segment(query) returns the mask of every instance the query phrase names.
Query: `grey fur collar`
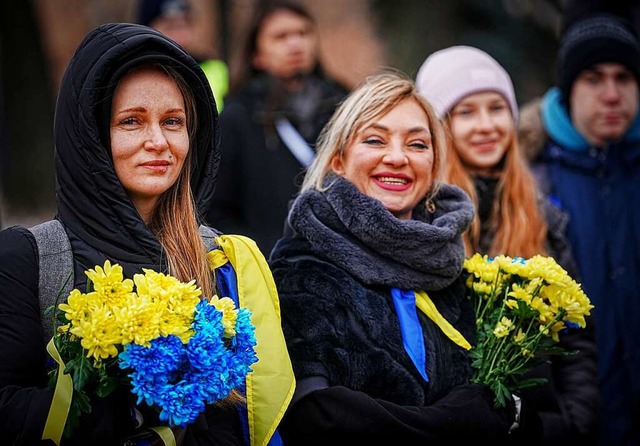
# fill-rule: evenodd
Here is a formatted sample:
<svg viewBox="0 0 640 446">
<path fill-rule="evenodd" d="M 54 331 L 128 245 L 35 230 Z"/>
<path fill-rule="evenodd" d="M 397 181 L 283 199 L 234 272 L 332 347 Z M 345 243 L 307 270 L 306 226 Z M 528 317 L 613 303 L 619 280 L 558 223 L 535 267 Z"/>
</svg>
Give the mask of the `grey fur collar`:
<svg viewBox="0 0 640 446">
<path fill-rule="evenodd" d="M 398 220 L 377 200 L 362 194 L 350 181 L 332 175 L 328 180 L 331 185 L 324 191 L 310 190 L 300 195 L 293 204 L 289 218 L 290 226 L 310 243 L 312 251 L 318 256 L 329 260 L 370 285 L 382 285 L 407 289 L 439 290 L 451 284 L 461 271 L 464 255 L 461 233 L 467 228 L 473 216 L 473 206 L 468 197 L 460 188 L 444 184 L 434 201 L 437 210 L 432 214 L 426 213 L 423 206 L 417 207 L 412 220 Z"/>
</svg>

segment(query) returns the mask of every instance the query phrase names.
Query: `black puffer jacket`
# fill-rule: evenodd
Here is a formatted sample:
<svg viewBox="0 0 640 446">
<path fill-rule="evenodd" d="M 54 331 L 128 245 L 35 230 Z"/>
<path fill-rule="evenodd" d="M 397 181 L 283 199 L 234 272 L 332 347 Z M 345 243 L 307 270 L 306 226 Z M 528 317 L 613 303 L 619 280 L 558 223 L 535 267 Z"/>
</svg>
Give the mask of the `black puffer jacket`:
<svg viewBox="0 0 640 446">
<path fill-rule="evenodd" d="M 200 210 L 212 195 L 220 155 L 217 146 L 217 114 L 214 99 L 206 78 L 195 61 L 173 42 L 150 28 L 127 24 L 108 24 L 99 27 L 87 35 L 72 58 L 62 82 L 55 115 L 55 142 L 57 217 L 63 224 L 71 241 L 75 265 L 75 288 L 86 289 L 86 277 L 82 271 L 108 259 L 122 265 L 128 278 L 146 268 L 164 272 L 166 268 L 160 244 L 136 211 L 117 178 L 108 147 L 108 128 L 99 128 L 96 122 L 108 122 L 112 94 L 118 79 L 134 66 L 145 62 L 160 61 L 174 66 L 185 78 L 195 93 L 199 128 L 190 149 L 196 151 L 192 167 L 192 189 Z M 0 232 L 0 440 L 1 444 L 22 445 L 50 444 L 40 441 L 52 398 L 52 391 L 48 388 L 46 371 L 51 362 L 44 348 L 45 338 L 41 328 L 38 292 L 38 254 L 33 236 L 26 228 L 14 227 Z M 129 405 L 118 397 L 94 400 L 92 413 L 84 417 L 73 439 L 63 439 L 62 445 L 116 445 L 131 424 Z M 210 411 L 193 426 L 187 429 L 184 445 L 237 444 L 239 425 L 233 409 L 228 412 Z"/>
<path fill-rule="evenodd" d="M 294 203 L 288 220 L 295 235 L 279 240 L 270 259 L 281 301 L 284 331 L 297 380 L 297 390 L 280 430 L 286 445 L 354 444 L 381 441 L 391 444 L 433 444 L 462 439 L 501 440 L 510 426 L 505 414 L 493 411 L 490 398 L 481 386 L 467 386 L 471 371 L 467 352 L 455 344 L 426 316 L 418 311 L 425 342 L 428 383 L 423 379 L 404 348 L 399 322 L 391 295 L 391 288 L 426 291 L 442 315 L 468 340 L 474 341 L 475 326 L 472 306 L 465 296 L 462 272 L 463 250 L 460 235 L 466 228 L 473 214 L 471 203 L 460 189 L 445 185 L 437 198 L 435 215 L 416 209 L 413 221 L 398 220 L 377 201 L 362 194 L 348 180 L 337 179 L 326 192 L 311 191 L 303 193 Z"/>
</svg>

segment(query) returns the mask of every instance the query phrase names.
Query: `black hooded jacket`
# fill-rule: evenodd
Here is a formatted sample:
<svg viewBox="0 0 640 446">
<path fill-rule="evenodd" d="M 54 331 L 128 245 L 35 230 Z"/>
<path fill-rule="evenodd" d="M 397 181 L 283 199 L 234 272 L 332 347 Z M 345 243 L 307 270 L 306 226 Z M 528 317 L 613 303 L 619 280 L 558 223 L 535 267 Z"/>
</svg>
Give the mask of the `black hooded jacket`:
<svg viewBox="0 0 640 446">
<path fill-rule="evenodd" d="M 125 275 L 130 277 L 144 267 L 160 271 L 167 270 L 160 244 L 138 213 L 117 178 L 111 157 L 108 123 L 112 95 L 119 78 L 139 64 L 154 62 L 170 65 L 184 77 L 196 96 L 197 130 L 190 143 L 192 153 L 191 184 L 199 213 L 212 196 L 220 157 L 218 146 L 218 118 L 214 98 L 206 78 L 199 66 L 186 52 L 168 38 L 148 27 L 130 24 L 105 24 L 90 32 L 79 45 L 64 75 L 56 106 L 54 136 L 55 146 L 57 218 L 62 222 L 71 242 L 75 267 L 75 288 L 86 289 L 86 277 L 83 271 L 109 259 L 123 266 Z M 40 441 L 53 393 L 47 386 L 47 368 L 51 369 L 51 361 L 44 348 L 46 341 L 41 328 L 38 289 L 39 266 L 37 248 L 32 234 L 24 227 L 13 227 L 0 232 L 0 419 L 1 443 L 15 445 L 54 444 Z M 76 436 L 71 440 L 63 438 L 62 445 L 115 445 L 131 423 L 128 407 L 117 397 L 94 400 L 92 413 L 83 418 Z M 211 411 L 187 429 L 183 445 L 238 444 L 238 423 L 233 409 L 227 413 L 221 410 Z"/>
</svg>

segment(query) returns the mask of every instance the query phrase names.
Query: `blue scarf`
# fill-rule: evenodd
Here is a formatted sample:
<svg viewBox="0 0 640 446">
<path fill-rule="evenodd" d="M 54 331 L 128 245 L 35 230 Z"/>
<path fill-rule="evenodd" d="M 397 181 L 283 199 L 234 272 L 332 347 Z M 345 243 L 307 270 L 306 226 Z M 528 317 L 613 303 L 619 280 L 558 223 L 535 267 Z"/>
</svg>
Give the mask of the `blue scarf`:
<svg viewBox="0 0 640 446">
<path fill-rule="evenodd" d="M 577 152 L 585 151 L 591 146 L 583 136 L 576 130 L 571 121 L 568 111 L 561 101 L 562 97 L 559 88 L 555 87 L 549 90 L 544 96 L 542 100 L 541 109 L 542 121 L 545 129 L 550 137 L 565 149 Z M 640 114 L 639 112 L 624 137 L 625 140 L 640 140 Z"/>
</svg>

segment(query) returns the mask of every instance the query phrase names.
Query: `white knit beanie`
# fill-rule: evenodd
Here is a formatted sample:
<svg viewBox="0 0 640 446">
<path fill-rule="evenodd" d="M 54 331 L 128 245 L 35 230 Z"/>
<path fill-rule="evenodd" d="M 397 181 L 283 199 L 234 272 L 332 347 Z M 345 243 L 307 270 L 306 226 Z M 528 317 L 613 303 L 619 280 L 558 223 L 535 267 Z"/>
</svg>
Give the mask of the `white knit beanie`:
<svg viewBox="0 0 640 446">
<path fill-rule="evenodd" d="M 419 69 L 416 79 L 416 85 L 419 92 L 430 102 L 438 116 L 442 118 L 453 109 L 455 105 L 468 95 L 486 91 L 494 91 L 500 94 L 508 101 L 515 122 L 518 118 L 518 107 L 512 82 L 507 72 L 497 61 L 485 52 L 477 48 L 463 45 L 451 47 L 434 52 L 425 61 Z"/>
</svg>

